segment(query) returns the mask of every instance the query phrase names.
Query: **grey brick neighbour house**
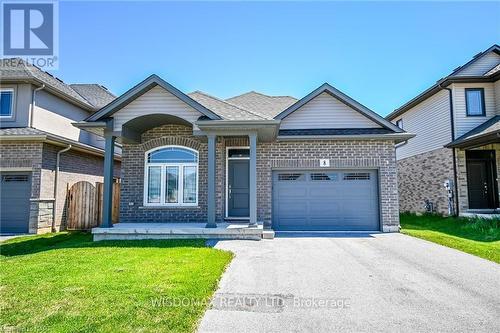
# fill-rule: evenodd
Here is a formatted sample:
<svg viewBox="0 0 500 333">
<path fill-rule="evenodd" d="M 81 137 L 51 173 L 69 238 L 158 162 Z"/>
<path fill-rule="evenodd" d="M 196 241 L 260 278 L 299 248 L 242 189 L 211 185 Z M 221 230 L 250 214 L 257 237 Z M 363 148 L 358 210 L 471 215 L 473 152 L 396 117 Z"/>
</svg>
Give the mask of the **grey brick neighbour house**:
<svg viewBox="0 0 500 333">
<path fill-rule="evenodd" d="M 54 218 L 57 231 L 65 227 L 65 211 L 67 187 L 79 181 L 86 181 L 94 184 L 98 181 L 103 182 L 103 143 L 103 139 L 75 128 L 72 123 L 86 118 L 98 109 L 112 101 L 115 97 L 102 86 L 95 84 L 83 84 L 69 85 L 34 66 L 19 59 L 2 59 L 0 65 L 1 114 L 0 119 L 0 197 L 1 233 L 41 233 L 51 231 Z M 58 153 L 60 157 L 56 196 L 54 196 L 56 162 Z M 119 178 L 120 166 L 119 155 L 115 155 L 115 176 Z"/>
<path fill-rule="evenodd" d="M 223 222 L 242 222 L 252 226 L 263 223 L 265 229 L 284 230 L 376 230 L 391 232 L 399 230 L 399 215 L 395 145 L 408 139 L 412 136 L 328 84 L 324 84 L 300 100 L 287 96 L 268 96 L 254 91 L 223 100 L 198 91 L 185 94 L 156 75 L 152 75 L 85 120 L 74 124 L 77 127 L 106 138 L 106 156 L 111 156 L 115 140 L 122 144 L 122 184 L 120 202 L 120 224 L 135 223 L 205 223 L 209 228 Z M 111 227 L 109 205 L 104 210 L 103 227 Z M 111 186 L 105 177 L 105 199 L 109 204 Z"/>
<path fill-rule="evenodd" d="M 500 46 L 494 45 L 484 51 L 474 56 L 472 60 L 457 68 L 450 74 L 390 114 L 385 118 L 410 132 L 416 134 L 414 138 L 397 146 L 399 197 L 401 211 L 424 212 L 424 200 L 429 200 L 433 205 L 434 211 L 443 214 L 463 215 L 467 216 L 479 213 L 496 213 L 499 207 L 499 195 L 498 176 L 500 172 Z M 447 180 L 450 184 L 451 200 L 444 184 Z"/>
</svg>

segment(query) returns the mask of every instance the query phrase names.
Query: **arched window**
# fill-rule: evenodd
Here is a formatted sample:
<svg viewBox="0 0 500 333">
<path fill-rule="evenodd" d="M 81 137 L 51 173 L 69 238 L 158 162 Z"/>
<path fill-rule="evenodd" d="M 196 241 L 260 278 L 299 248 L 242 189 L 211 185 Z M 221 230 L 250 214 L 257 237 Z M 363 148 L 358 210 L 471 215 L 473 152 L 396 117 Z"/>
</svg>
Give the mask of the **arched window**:
<svg viewBox="0 0 500 333">
<path fill-rule="evenodd" d="M 157 206 L 196 206 L 198 203 L 198 152 L 190 148 L 177 146 L 167 146 L 154 149 L 146 152 L 145 161 L 144 205 Z"/>
</svg>

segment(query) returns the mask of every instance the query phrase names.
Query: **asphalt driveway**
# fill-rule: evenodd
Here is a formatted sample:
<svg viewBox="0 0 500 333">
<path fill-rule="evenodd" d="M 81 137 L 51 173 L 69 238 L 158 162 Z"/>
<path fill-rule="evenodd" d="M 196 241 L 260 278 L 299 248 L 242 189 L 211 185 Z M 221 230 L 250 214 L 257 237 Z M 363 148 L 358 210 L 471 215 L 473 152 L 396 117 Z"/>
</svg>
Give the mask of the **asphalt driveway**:
<svg viewBox="0 0 500 333">
<path fill-rule="evenodd" d="M 424 332 L 435 331 L 446 332 L 469 331 L 500 332 L 500 265 L 483 259 L 429 242 L 400 234 L 350 235 L 327 237 L 281 237 L 273 240 L 253 241 L 221 241 L 215 247 L 232 251 L 237 255 L 223 277 L 215 297 L 213 306 L 205 315 L 199 327 L 200 332 L 323 332 L 342 331 L 368 332 L 413 331 Z"/>
</svg>

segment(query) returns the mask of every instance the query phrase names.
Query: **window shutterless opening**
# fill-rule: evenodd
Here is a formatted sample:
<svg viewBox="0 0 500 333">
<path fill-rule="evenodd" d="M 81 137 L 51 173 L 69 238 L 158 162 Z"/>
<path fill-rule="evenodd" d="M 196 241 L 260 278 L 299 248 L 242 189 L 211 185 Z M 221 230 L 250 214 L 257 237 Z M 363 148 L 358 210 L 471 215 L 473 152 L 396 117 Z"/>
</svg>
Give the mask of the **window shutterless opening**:
<svg viewBox="0 0 500 333">
<path fill-rule="evenodd" d="M 5 175 L 3 176 L 2 177 L 2 181 L 5 182 L 27 182 L 29 179 L 28 175 Z"/>
<path fill-rule="evenodd" d="M 12 117 L 13 113 L 13 100 L 14 90 L 12 89 L 0 89 L 0 117 L 8 118 Z"/>
<path fill-rule="evenodd" d="M 171 146 L 157 148 L 147 152 L 145 158 L 144 204 L 151 206 L 196 206 L 198 203 L 198 152 L 187 147 Z"/>
<path fill-rule="evenodd" d="M 466 88 L 465 91 L 466 108 L 466 112 L 467 116 L 486 116 L 485 107 L 484 89 L 482 88 Z"/>
<path fill-rule="evenodd" d="M 370 180 L 370 173 L 360 172 L 354 172 L 352 173 L 344 173 L 343 178 L 343 180 Z"/>
</svg>

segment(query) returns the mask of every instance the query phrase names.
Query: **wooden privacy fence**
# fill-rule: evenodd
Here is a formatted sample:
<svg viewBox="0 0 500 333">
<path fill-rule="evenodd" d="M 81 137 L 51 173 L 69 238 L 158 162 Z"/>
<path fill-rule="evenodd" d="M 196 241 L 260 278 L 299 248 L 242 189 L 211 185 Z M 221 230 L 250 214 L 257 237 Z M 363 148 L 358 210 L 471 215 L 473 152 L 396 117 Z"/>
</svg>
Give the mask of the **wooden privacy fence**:
<svg viewBox="0 0 500 333">
<path fill-rule="evenodd" d="M 94 185 L 89 182 L 82 181 L 76 183 L 67 190 L 67 229 L 72 230 L 87 230 L 100 225 L 102 221 L 103 199 L 103 183 L 98 182 Z M 113 223 L 118 223 L 119 217 L 120 183 L 113 183 L 112 219 Z"/>
</svg>

